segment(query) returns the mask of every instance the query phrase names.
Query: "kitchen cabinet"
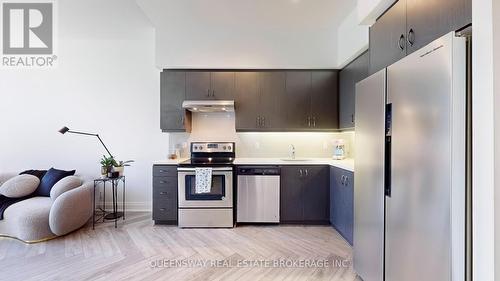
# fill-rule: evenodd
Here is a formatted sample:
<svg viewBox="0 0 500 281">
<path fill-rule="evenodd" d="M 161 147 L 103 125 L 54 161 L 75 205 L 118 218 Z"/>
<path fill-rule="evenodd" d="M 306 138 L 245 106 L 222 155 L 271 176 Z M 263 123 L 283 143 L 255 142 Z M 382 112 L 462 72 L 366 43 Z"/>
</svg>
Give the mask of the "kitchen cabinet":
<svg viewBox="0 0 500 281">
<path fill-rule="evenodd" d="M 253 131 L 282 130 L 285 126 L 285 114 L 283 104 L 285 97 L 285 72 L 273 71 L 249 72 L 237 72 L 235 76 L 235 84 L 236 130 L 241 131 Z"/>
<path fill-rule="evenodd" d="M 472 23 L 472 0 L 399 0 L 379 18 L 375 24 L 370 28 L 370 73 L 374 73 L 381 69 L 390 65 L 405 56 L 419 49 L 444 35 L 449 32 L 458 30 Z"/>
<path fill-rule="evenodd" d="M 161 77 L 161 129 L 166 132 L 178 132 L 191 131 L 191 112 L 186 112 L 182 107 L 182 101 L 187 100 L 235 100 L 235 106 L 236 130 L 242 132 L 266 131 L 270 132 L 289 131 L 333 131 L 338 129 L 339 107 L 338 78 L 338 70 L 188 70 L 172 70 L 163 70 Z"/>
<path fill-rule="evenodd" d="M 259 83 L 259 72 L 238 72 L 235 76 L 235 121 L 236 130 L 241 131 L 249 131 L 258 130 L 260 127 L 258 109 L 259 111 L 259 96 L 260 92 Z"/>
<path fill-rule="evenodd" d="M 230 100 L 234 99 L 234 77 L 235 73 L 231 71 L 186 71 L 186 100 Z"/>
<path fill-rule="evenodd" d="M 177 194 L 178 189 L 177 180 L 177 166 L 171 165 L 155 165 L 153 168 L 153 180 L 152 217 L 156 224 L 177 224 L 178 201 Z"/>
<path fill-rule="evenodd" d="M 336 129 L 339 125 L 338 115 L 336 111 L 338 107 L 338 72 L 326 71 L 314 71 L 312 73 L 311 110 L 311 119 L 312 117 L 311 126 L 315 129 Z"/>
<path fill-rule="evenodd" d="M 162 131 L 186 131 L 186 127 L 184 123 L 185 119 L 185 110 L 182 109 L 182 103 L 185 98 L 185 92 L 186 74 L 182 71 L 162 71 L 160 79 L 161 83 L 160 88 L 161 95 L 160 96 L 160 112 L 161 118 L 160 123 Z"/>
<path fill-rule="evenodd" d="M 290 71 L 286 73 L 286 97 L 285 101 L 286 111 L 286 127 L 290 130 L 310 131 L 319 130 L 330 130 L 338 128 L 338 71 Z"/>
<path fill-rule="evenodd" d="M 259 82 L 260 88 L 259 111 L 261 119 L 261 126 L 264 130 L 281 129 L 285 128 L 286 123 L 286 114 L 284 106 L 284 102 L 286 98 L 286 89 L 285 85 L 286 81 L 286 76 L 285 72 L 277 71 L 259 72 Z"/>
<path fill-rule="evenodd" d="M 285 103 L 286 107 L 286 116 L 287 128 L 298 130 L 302 130 L 309 129 L 311 124 L 310 115 L 311 91 L 311 71 L 292 71 L 286 73 L 286 99 Z"/>
<path fill-rule="evenodd" d="M 384 68 L 406 56 L 406 0 L 399 0 L 369 28 L 369 45 L 370 73 L 374 73 Z"/>
<path fill-rule="evenodd" d="M 328 166 L 283 166 L 281 169 L 281 184 L 280 207 L 280 221 L 286 223 L 318 223 L 323 224 L 328 222 L 329 218 L 329 191 L 328 187 L 329 177 L 329 170 Z"/>
<path fill-rule="evenodd" d="M 472 0 L 407 0 L 406 9 L 406 35 L 408 43 L 407 55 L 423 47 L 429 43 L 451 31 L 458 30 L 472 22 L 472 14 L 471 12 Z"/>
<path fill-rule="evenodd" d="M 341 70 L 339 73 L 339 129 L 353 129 L 355 125 L 355 89 L 356 83 L 368 77 L 369 73 L 369 51 L 366 51 L 355 59 Z"/>
<path fill-rule="evenodd" d="M 353 241 L 354 211 L 354 173 L 349 171 L 334 167 L 330 167 L 330 221 L 333 227 L 352 245 Z"/>
</svg>

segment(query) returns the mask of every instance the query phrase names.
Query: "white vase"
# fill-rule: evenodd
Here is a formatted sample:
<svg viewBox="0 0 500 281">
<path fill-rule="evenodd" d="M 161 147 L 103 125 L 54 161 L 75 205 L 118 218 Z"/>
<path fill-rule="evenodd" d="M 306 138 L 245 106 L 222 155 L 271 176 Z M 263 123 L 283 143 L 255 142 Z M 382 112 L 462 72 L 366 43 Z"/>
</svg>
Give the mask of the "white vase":
<svg viewBox="0 0 500 281">
<path fill-rule="evenodd" d="M 120 166 L 122 167 L 113 167 L 113 171 L 116 172 L 120 173 L 119 174 L 119 176 L 123 176 L 124 172 L 124 166 Z"/>
</svg>

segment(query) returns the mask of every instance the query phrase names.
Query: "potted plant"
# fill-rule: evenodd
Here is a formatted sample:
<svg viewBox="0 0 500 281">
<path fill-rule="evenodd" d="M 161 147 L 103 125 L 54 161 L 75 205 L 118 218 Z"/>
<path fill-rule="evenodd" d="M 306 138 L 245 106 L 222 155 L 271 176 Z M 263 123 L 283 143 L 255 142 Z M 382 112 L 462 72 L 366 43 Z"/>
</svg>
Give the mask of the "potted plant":
<svg viewBox="0 0 500 281">
<path fill-rule="evenodd" d="M 101 175 L 103 176 L 107 176 L 108 173 L 112 171 L 113 167 L 116 162 L 113 157 L 108 157 L 104 155 L 103 156 L 100 161 L 101 167 Z"/>
<path fill-rule="evenodd" d="M 126 161 L 117 161 L 119 162 L 114 161 L 113 166 L 113 171 L 119 173 L 119 176 L 123 176 L 124 170 L 124 168 L 131 165 L 129 164 L 134 162 L 134 160 L 128 160 Z"/>
</svg>

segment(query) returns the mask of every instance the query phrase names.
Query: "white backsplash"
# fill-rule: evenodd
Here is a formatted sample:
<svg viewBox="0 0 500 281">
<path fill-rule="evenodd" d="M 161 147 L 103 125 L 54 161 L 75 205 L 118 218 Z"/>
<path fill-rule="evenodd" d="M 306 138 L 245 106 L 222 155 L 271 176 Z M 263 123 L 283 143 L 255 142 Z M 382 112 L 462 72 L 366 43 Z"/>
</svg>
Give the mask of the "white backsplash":
<svg viewBox="0 0 500 281">
<path fill-rule="evenodd" d="M 285 158 L 289 156 L 290 146 L 292 143 L 296 149 L 296 157 L 304 157 L 317 158 L 332 157 L 333 153 L 333 142 L 337 139 L 343 139 L 346 144 L 347 157 L 354 158 L 353 144 L 354 146 L 354 132 L 322 133 L 324 132 L 265 132 L 237 133 L 235 129 L 235 122 L 234 113 L 195 113 L 192 117 L 192 133 L 169 133 L 170 153 L 174 152 L 176 147 L 181 150 L 181 156 L 185 157 L 189 156 L 189 143 L 196 141 L 227 141 L 236 143 L 236 153 L 237 157 L 244 157 Z"/>
</svg>

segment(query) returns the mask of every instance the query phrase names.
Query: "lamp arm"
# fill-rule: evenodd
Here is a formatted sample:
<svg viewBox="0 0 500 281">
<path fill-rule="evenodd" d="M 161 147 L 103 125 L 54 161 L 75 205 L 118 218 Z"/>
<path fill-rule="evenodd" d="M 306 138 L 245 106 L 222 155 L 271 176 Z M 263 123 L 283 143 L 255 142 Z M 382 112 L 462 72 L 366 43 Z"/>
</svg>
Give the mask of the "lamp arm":
<svg viewBox="0 0 500 281">
<path fill-rule="evenodd" d="M 106 150 L 112 159 L 113 158 L 114 158 L 112 154 L 111 154 L 109 150 L 104 143 L 98 134 L 94 135 L 97 136 L 97 137 Z"/>
<path fill-rule="evenodd" d="M 104 143 L 98 134 L 87 133 L 83 132 L 68 130 L 69 133 L 84 135 L 90 136 L 94 136 L 98 138 L 100 142 L 103 146 L 107 152 L 110 156 L 112 158 L 114 158 L 112 154 L 111 154 L 109 150 Z"/>
</svg>

